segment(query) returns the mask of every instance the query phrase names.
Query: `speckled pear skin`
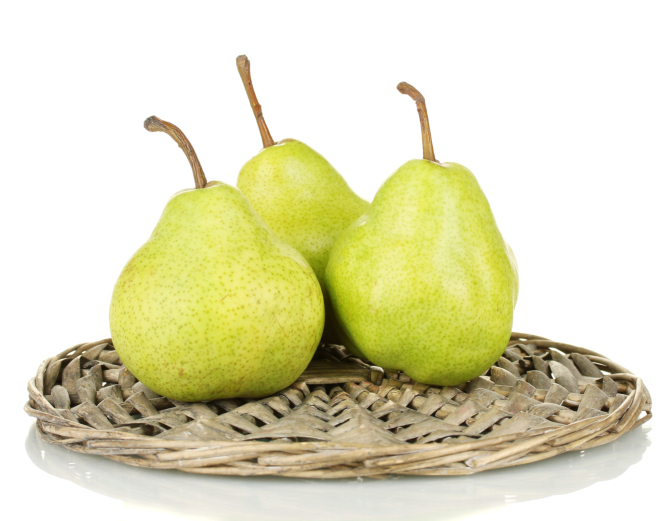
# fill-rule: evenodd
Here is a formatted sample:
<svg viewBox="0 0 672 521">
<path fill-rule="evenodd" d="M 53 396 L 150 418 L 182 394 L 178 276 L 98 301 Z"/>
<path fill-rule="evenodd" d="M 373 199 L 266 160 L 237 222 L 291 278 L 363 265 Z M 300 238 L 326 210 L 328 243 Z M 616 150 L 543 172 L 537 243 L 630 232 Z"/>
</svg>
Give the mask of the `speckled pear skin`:
<svg viewBox="0 0 672 521">
<path fill-rule="evenodd" d="M 402 370 L 414 380 L 428 384 L 446 386 L 457 385 L 483 373 L 502 355 L 510 336 L 518 282 L 513 258 L 497 227 L 488 202 L 473 174 L 462 166 L 452 163 L 439 164 L 425 160 L 412 160 L 400 167 L 381 187 L 368 210 L 338 238 L 332 249 L 326 272 L 326 284 L 339 322 L 357 348 L 373 363 L 389 370 Z"/>
<path fill-rule="evenodd" d="M 179 192 L 169 201 L 151 237 L 126 264 L 114 288 L 110 310 L 110 325 L 113 342 L 122 361 L 133 374 L 153 391 L 175 400 L 194 401 L 239 397 L 257 398 L 269 395 L 291 385 L 308 365 L 320 340 L 324 323 L 324 309 L 320 286 L 313 271 L 300 254 L 273 234 L 237 188 L 211 181 L 205 188 Z"/>
<path fill-rule="evenodd" d="M 325 339 L 336 342 L 335 321 L 324 285 L 324 273 L 332 246 L 339 234 L 367 210 L 369 203 L 355 194 L 344 179 L 324 157 L 302 142 L 295 140 L 287 140 L 264 149 L 243 166 L 238 177 L 237 186 L 245 195 L 252 206 L 279 238 L 297 249 L 305 258 L 313 269 L 323 289 L 326 310 Z"/>
</svg>

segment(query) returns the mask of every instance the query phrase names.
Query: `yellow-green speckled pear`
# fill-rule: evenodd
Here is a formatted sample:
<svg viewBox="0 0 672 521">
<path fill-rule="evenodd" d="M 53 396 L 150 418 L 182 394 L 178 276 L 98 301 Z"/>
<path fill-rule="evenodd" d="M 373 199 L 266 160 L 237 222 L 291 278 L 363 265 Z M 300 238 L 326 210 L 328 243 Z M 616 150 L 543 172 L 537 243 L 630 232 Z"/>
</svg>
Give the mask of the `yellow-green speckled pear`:
<svg viewBox="0 0 672 521">
<path fill-rule="evenodd" d="M 308 365 L 320 340 L 324 322 L 324 309 L 320 286 L 310 266 L 296 250 L 279 239 L 266 225 L 238 189 L 216 181 L 207 183 L 197 157 L 185 136 L 173 125 L 152 116 L 144 124 L 149 131 L 164 131 L 175 139 L 187 155 L 194 172 L 197 188 L 179 192 L 171 198 L 150 238 L 126 264 L 114 288 L 109 315 L 112 339 L 119 356 L 131 373 L 153 391 L 175 400 L 194 401 L 239 397 L 253 398 L 267 396 L 292 384 Z"/>
<path fill-rule="evenodd" d="M 237 65 L 258 124 L 264 148 L 243 166 L 238 177 L 237 186 L 245 195 L 253 207 L 280 239 L 295 247 L 310 264 L 322 286 L 326 306 L 325 341 L 337 342 L 337 333 L 334 329 L 335 322 L 324 286 L 324 274 L 330 250 L 337 236 L 355 220 L 363 214 L 370 204 L 354 193 L 344 179 L 324 157 L 302 142 L 290 139 L 274 143 L 264 119 L 251 82 L 250 63 L 246 56 L 238 56 Z"/>
<path fill-rule="evenodd" d="M 340 235 L 332 249 L 326 272 L 326 283 L 338 320 L 353 344 L 373 363 L 389 370 L 401 370 L 417 381 L 440 386 L 456 385 L 482 374 L 501 356 L 510 338 L 514 308 L 518 291 L 518 274 L 512 252 L 500 234 L 488 202 L 473 174 L 460 164 L 435 162 L 424 101 L 420 93 L 403 82 L 398 88 L 417 102 L 423 133 L 424 159 L 410 161 L 400 167 L 381 187 L 365 214 Z"/>
</svg>

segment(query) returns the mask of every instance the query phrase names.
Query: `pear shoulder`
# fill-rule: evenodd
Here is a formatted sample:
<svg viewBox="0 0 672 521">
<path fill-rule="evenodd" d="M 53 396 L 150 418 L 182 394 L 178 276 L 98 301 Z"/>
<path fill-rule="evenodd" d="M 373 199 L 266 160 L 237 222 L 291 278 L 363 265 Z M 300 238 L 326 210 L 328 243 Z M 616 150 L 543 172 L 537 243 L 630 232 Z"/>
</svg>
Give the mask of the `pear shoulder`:
<svg viewBox="0 0 672 521">
<path fill-rule="evenodd" d="M 263 149 L 241 168 L 236 185 L 249 199 L 253 207 L 264 200 L 269 201 L 277 198 L 279 202 L 301 204 L 287 204 L 285 210 L 289 212 L 304 212 L 305 206 L 312 206 L 328 213 L 335 229 L 352 214 L 360 215 L 368 207 L 368 203 L 353 192 L 345 180 L 331 164 L 319 153 L 301 141 L 295 140 L 288 140 Z"/>
</svg>

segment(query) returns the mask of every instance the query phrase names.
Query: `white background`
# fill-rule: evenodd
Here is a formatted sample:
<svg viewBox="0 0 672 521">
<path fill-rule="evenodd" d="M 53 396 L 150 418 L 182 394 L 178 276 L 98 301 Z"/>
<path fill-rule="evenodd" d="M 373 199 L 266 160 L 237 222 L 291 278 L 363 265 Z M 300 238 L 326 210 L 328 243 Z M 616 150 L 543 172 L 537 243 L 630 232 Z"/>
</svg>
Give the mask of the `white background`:
<svg viewBox="0 0 672 521">
<path fill-rule="evenodd" d="M 72 507 L 106 521 L 125 514 L 153 519 L 271 519 L 378 519 L 486 519 L 496 510 L 505 519 L 542 513 L 550 521 L 578 511 L 586 518 L 607 510 L 625 517 L 651 513 L 667 491 L 657 473 L 671 464 L 666 389 L 670 347 L 670 198 L 672 170 L 672 11 L 666 2 L 340 2 L 331 4 L 306 2 L 117 2 L 3 2 L 0 8 L 0 143 L 2 256 L 0 261 L 3 358 L 2 397 L 5 508 L 27 508 L 56 520 L 71 518 Z M 419 126 L 413 101 L 395 91 L 398 81 L 409 81 L 426 96 L 437 159 L 462 163 L 474 172 L 489 199 L 501 231 L 518 256 L 521 289 L 513 328 L 598 350 L 643 377 L 654 398 L 654 420 L 615 444 L 529 466 L 463 478 L 323 483 L 266 479 L 206 479 L 170 472 L 151 472 L 39 445 L 32 437 L 33 420 L 24 415 L 25 385 L 42 360 L 73 344 L 108 337 L 107 313 L 112 287 L 127 258 L 146 240 L 171 194 L 193 184 L 188 163 L 168 136 L 145 132 L 142 120 L 153 114 L 179 125 L 193 143 L 209 179 L 234 184 L 240 168 L 262 145 L 234 63 L 237 54 L 249 56 L 256 89 L 273 137 L 301 139 L 327 157 L 360 195 L 370 200 L 384 179 L 405 161 L 422 156 Z M 142 490 L 163 491 L 164 500 L 151 500 Z"/>
</svg>

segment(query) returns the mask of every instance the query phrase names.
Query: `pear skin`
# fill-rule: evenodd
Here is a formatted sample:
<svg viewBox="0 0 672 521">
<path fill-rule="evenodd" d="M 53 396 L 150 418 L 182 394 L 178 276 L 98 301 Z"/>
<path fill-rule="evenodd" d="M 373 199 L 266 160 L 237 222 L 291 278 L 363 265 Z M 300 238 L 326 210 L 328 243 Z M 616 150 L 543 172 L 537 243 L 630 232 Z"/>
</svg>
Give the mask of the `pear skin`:
<svg viewBox="0 0 672 521">
<path fill-rule="evenodd" d="M 515 272 L 489 206 L 473 174 L 458 164 L 438 164 L 424 160 L 413 160 L 404 165 L 392 175 L 375 196 L 370 208 L 338 238 L 332 250 L 326 273 L 326 283 L 338 320 L 359 350 L 372 362 L 389 370 L 402 370 L 417 381 L 437 385 L 455 385 L 478 376 L 500 357 L 510 337 L 516 293 Z"/>
</svg>

